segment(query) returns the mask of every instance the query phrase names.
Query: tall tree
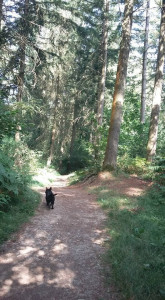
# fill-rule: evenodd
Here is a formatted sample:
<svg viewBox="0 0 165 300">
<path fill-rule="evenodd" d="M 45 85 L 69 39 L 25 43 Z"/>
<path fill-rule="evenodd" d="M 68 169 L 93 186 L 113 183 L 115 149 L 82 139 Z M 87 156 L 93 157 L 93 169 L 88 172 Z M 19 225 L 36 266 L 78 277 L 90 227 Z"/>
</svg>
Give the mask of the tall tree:
<svg viewBox="0 0 165 300">
<path fill-rule="evenodd" d="M 129 56 L 130 44 L 131 33 L 132 23 L 133 8 L 134 0 L 125 0 L 125 5 L 124 16 L 122 24 L 122 37 L 120 47 L 120 51 L 119 55 L 117 72 L 114 92 L 112 108 L 110 124 L 108 137 L 106 151 L 103 166 L 103 168 L 111 169 L 115 169 L 116 167 L 117 158 L 118 144 L 120 132 L 120 128 L 122 119 L 122 114 L 124 98 L 125 87 L 126 81 L 127 69 L 127 65 Z"/>
<path fill-rule="evenodd" d="M 147 60 L 147 56 L 148 44 L 149 26 L 150 8 L 150 0 L 147 0 L 146 12 L 146 16 L 145 33 L 144 47 L 143 54 L 143 61 L 142 78 L 142 83 L 141 100 L 141 109 L 140 120 L 143 125 L 145 122 L 145 111 L 146 93 L 146 82 L 147 78 L 146 78 Z"/>
<path fill-rule="evenodd" d="M 54 111 L 53 122 L 52 126 L 51 139 L 50 152 L 49 157 L 47 161 L 47 166 L 49 167 L 51 165 L 54 155 L 55 142 L 56 132 L 56 123 L 57 119 L 56 117 L 58 101 L 59 101 L 59 97 L 60 81 L 59 76 L 58 74 L 56 81 L 56 94 L 54 104 Z"/>
<path fill-rule="evenodd" d="M 70 157 L 72 157 L 74 146 L 75 141 L 76 137 L 76 127 L 78 112 L 79 107 L 78 98 L 79 94 L 77 91 L 76 95 L 77 94 L 75 98 L 75 100 L 73 110 L 73 120 L 72 131 L 71 135 L 70 150 Z"/>
<path fill-rule="evenodd" d="M 156 153 L 157 138 L 158 132 L 158 126 L 160 109 L 161 101 L 162 86 L 163 76 L 164 63 L 165 55 L 165 0 L 162 1 L 161 16 L 160 33 L 159 40 L 159 44 L 157 62 L 154 87 L 153 95 L 153 99 L 152 106 L 150 123 L 149 134 L 147 146 L 147 159 L 148 161 L 152 161 Z"/>
<path fill-rule="evenodd" d="M 21 27 L 19 47 L 19 72 L 17 78 L 18 93 L 17 94 L 17 102 L 20 103 L 22 102 L 23 92 L 24 85 L 25 67 L 25 55 L 27 39 L 27 30 L 28 26 L 27 21 L 29 4 L 29 0 L 25 0 L 24 5 L 23 14 L 21 22 Z M 18 141 L 20 140 L 20 133 L 21 127 L 22 126 L 18 125 L 18 129 L 15 135 L 15 140 Z"/>
<path fill-rule="evenodd" d="M 98 88 L 98 104 L 97 119 L 97 123 L 99 126 L 102 125 L 103 113 L 104 103 L 105 85 L 106 78 L 107 64 L 107 58 L 108 40 L 108 22 L 109 4 L 109 0 L 104 0 L 104 4 L 103 21 L 102 37 L 101 52 L 101 74 L 99 83 Z"/>
<path fill-rule="evenodd" d="M 2 23 L 1 25 L 2 21 L 3 13 L 2 11 L 3 5 L 3 0 L 0 0 L 0 30 L 1 32 Z"/>
</svg>

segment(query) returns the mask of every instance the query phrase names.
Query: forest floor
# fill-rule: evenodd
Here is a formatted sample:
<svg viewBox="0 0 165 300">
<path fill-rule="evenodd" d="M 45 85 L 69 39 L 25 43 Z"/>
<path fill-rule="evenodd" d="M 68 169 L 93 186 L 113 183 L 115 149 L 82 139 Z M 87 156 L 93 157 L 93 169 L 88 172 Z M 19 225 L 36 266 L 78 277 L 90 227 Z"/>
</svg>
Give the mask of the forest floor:
<svg viewBox="0 0 165 300">
<path fill-rule="evenodd" d="M 127 195 L 139 195 L 148 188 L 149 183 L 135 177 L 123 178 L 114 178 L 108 173 L 102 173 L 97 177 L 91 177 L 86 182 L 76 185 L 68 186 L 68 176 L 57 176 L 52 184 L 53 191 L 57 193 L 55 205 L 54 209 L 48 209 L 45 202 L 45 188 L 38 189 L 42 196 L 42 201 L 34 217 L 32 217 L 30 222 L 24 225 L 20 231 L 16 234 L 0 248 L 0 299 L 23 300 L 38 300 L 42 299 L 57 300 L 117 300 L 122 299 L 121 293 L 113 284 L 106 284 L 104 271 L 105 267 L 102 258 L 106 250 L 104 242 L 108 239 L 106 231 L 106 215 L 102 210 L 96 200 L 96 195 L 89 190 L 104 184 L 109 185 L 111 189 Z"/>
</svg>

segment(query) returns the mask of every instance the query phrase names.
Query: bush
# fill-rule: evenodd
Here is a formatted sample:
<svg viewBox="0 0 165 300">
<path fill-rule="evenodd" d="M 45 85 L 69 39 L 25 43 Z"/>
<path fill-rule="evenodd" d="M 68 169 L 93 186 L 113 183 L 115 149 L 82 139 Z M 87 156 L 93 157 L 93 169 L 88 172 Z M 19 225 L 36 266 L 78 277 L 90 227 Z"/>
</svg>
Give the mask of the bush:
<svg viewBox="0 0 165 300">
<path fill-rule="evenodd" d="M 157 157 L 153 163 L 149 168 L 154 175 L 154 180 L 155 180 L 161 184 L 165 185 L 165 158 L 163 158 Z"/>
<path fill-rule="evenodd" d="M 25 175 L 25 174 L 29 174 L 35 171 L 38 166 L 37 156 L 35 152 L 29 149 L 28 146 L 21 141 L 20 142 L 16 142 L 13 138 L 4 137 L 2 140 L 0 148 L 3 153 L 14 162 L 13 167 L 20 172 Z"/>
<path fill-rule="evenodd" d="M 36 161 L 36 158 L 32 155 L 31 157 L 31 151 L 21 142 L 17 143 L 11 138 L 4 138 L 0 147 L 0 211 L 5 212 L 9 210 L 11 206 L 16 204 L 20 198 L 25 193 L 28 186 L 31 182 L 32 177 L 34 170 L 33 166 L 33 173 L 31 170 L 31 165 L 35 166 L 34 157 Z M 19 199 L 18 197 L 19 194 Z"/>
<path fill-rule="evenodd" d="M 119 156 L 118 162 L 118 166 L 125 172 L 132 174 L 134 173 L 140 175 L 146 173 L 148 170 L 149 163 L 147 162 L 145 158 L 138 157 L 134 158 L 129 157 L 126 153 L 124 156 L 120 157 Z"/>
</svg>

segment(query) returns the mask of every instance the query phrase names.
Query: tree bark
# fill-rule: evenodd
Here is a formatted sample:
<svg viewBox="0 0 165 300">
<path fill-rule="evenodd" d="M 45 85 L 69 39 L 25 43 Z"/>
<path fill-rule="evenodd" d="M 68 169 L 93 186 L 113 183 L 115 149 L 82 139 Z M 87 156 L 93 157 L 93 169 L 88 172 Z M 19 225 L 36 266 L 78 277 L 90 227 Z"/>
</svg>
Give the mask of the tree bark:
<svg viewBox="0 0 165 300">
<path fill-rule="evenodd" d="M 155 77 L 154 89 L 153 94 L 153 98 L 150 123 L 149 134 L 149 135 L 147 147 L 147 159 L 148 161 L 152 161 L 156 153 L 157 140 L 158 130 L 159 115 L 160 111 L 161 99 L 162 88 L 163 76 L 164 63 L 165 55 L 165 0 L 162 1 L 161 18 L 160 31 L 159 44 L 157 61 L 157 65 Z"/>
<path fill-rule="evenodd" d="M 3 0 L 0 0 L 0 32 L 2 28 L 2 23 L 1 25 L 2 21 L 3 15 L 2 9 L 3 5 Z"/>
<path fill-rule="evenodd" d="M 18 88 L 17 99 L 17 103 L 21 103 L 22 102 L 24 85 L 25 66 L 25 56 L 26 46 L 26 42 L 25 38 L 27 34 L 27 23 L 25 20 L 25 24 L 21 26 L 23 26 L 22 30 L 22 34 L 20 44 L 20 55 L 19 59 L 20 59 L 19 73 L 17 77 L 17 84 Z M 24 16 L 26 20 L 28 14 L 29 0 L 25 0 L 24 7 Z M 17 142 L 20 141 L 20 135 L 21 127 L 19 124 L 17 127 L 17 131 L 15 135 L 15 139 Z"/>
<path fill-rule="evenodd" d="M 133 6 L 134 0 L 126 0 L 125 3 L 124 17 L 122 25 L 122 38 L 120 46 L 120 51 L 119 55 L 117 72 L 113 99 L 112 110 L 110 124 L 108 137 L 106 151 L 103 166 L 104 169 L 109 169 L 111 170 L 116 168 L 117 156 L 119 137 L 120 133 L 120 129 L 122 118 L 122 111 L 124 99 L 125 85 L 126 84 L 127 66 L 129 56 L 132 22 Z"/>
<path fill-rule="evenodd" d="M 72 156 L 73 152 L 74 145 L 76 136 L 76 126 L 77 122 L 78 110 L 78 103 L 77 105 L 78 98 L 77 100 L 78 94 L 75 100 L 74 106 L 73 117 L 72 133 L 71 137 L 70 150 L 70 157 Z"/>
<path fill-rule="evenodd" d="M 143 125 L 145 122 L 145 111 L 146 93 L 146 77 L 147 63 L 147 59 L 148 43 L 149 25 L 149 21 L 150 15 L 149 11 L 150 7 L 150 0 L 147 0 L 146 15 L 145 35 L 144 45 L 143 60 L 142 80 L 142 84 L 141 101 L 141 109 L 140 120 Z"/>
<path fill-rule="evenodd" d="M 106 78 L 107 66 L 107 56 L 108 38 L 108 22 L 109 4 L 109 0 L 104 0 L 104 16 L 103 21 L 102 40 L 102 45 L 101 54 L 102 52 L 101 58 L 101 62 L 102 64 L 101 75 L 98 90 L 98 103 L 97 118 L 97 122 L 98 126 L 100 126 L 102 125 L 103 113 L 104 105 L 105 87 Z"/>
<path fill-rule="evenodd" d="M 58 75 L 56 82 L 56 96 L 54 104 L 54 108 L 53 125 L 51 135 L 51 139 L 50 152 L 47 162 L 47 163 L 48 168 L 51 164 L 54 156 L 55 143 L 56 131 L 56 117 L 57 107 L 59 98 L 59 94 L 60 80 Z"/>
</svg>

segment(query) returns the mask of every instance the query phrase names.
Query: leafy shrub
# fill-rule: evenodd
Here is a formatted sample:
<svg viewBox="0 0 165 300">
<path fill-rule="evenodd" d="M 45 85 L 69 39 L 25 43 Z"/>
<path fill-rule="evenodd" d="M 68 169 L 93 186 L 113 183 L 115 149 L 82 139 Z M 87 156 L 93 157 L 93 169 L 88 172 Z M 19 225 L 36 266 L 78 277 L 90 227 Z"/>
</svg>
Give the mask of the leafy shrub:
<svg viewBox="0 0 165 300">
<path fill-rule="evenodd" d="M 149 168 L 153 173 L 155 175 L 153 176 L 155 180 L 159 182 L 161 184 L 165 185 L 165 158 L 159 158 L 159 156 Z"/>
<path fill-rule="evenodd" d="M 35 171 L 38 166 L 37 158 L 36 153 L 28 148 L 26 144 L 24 144 L 21 140 L 20 142 L 16 142 L 13 138 L 4 137 L 2 140 L 0 149 L 1 149 L 4 154 L 13 161 L 14 164 L 13 165 L 14 169 L 17 170 L 19 169 L 19 173 L 23 174 L 24 176 L 31 173 Z"/>
<path fill-rule="evenodd" d="M 15 203 L 18 194 L 20 190 L 22 190 L 24 187 L 24 183 L 23 176 L 14 170 L 14 162 L 4 154 L 1 151 L 0 154 L 0 208 L 5 210 L 9 203 L 11 203 L 11 198 Z"/>
<path fill-rule="evenodd" d="M 5 137 L 2 141 L 0 148 L 0 210 L 5 212 L 10 209 L 11 206 L 16 204 L 21 197 L 23 197 L 30 182 L 34 171 L 34 166 L 33 169 L 33 173 L 31 170 L 31 165 L 35 166 L 35 162 L 36 158 L 30 150 L 21 142 L 17 143 L 11 138 Z"/>
<path fill-rule="evenodd" d="M 124 171 L 131 174 L 135 173 L 139 175 L 146 173 L 148 170 L 149 163 L 147 162 L 145 158 L 138 157 L 134 158 L 129 157 L 126 153 L 124 156 L 120 157 L 119 156 L 118 162 L 118 166 Z"/>
<path fill-rule="evenodd" d="M 16 111 L 10 108 L 12 107 L 9 105 L 4 104 L 2 100 L 3 97 L 6 98 L 6 95 L 5 95 L 3 90 L 1 88 L 0 95 L 0 99 L 1 97 L 0 104 L 0 137 L 0 141 L 4 136 L 5 135 L 13 135 L 13 134 L 16 130 L 16 124 L 15 117 Z"/>
<path fill-rule="evenodd" d="M 9 196 L 2 193 L 0 195 L 0 212 L 2 212 L 1 209 L 5 210 L 3 209 L 7 208 L 8 204 L 9 205 L 11 198 Z"/>
</svg>

